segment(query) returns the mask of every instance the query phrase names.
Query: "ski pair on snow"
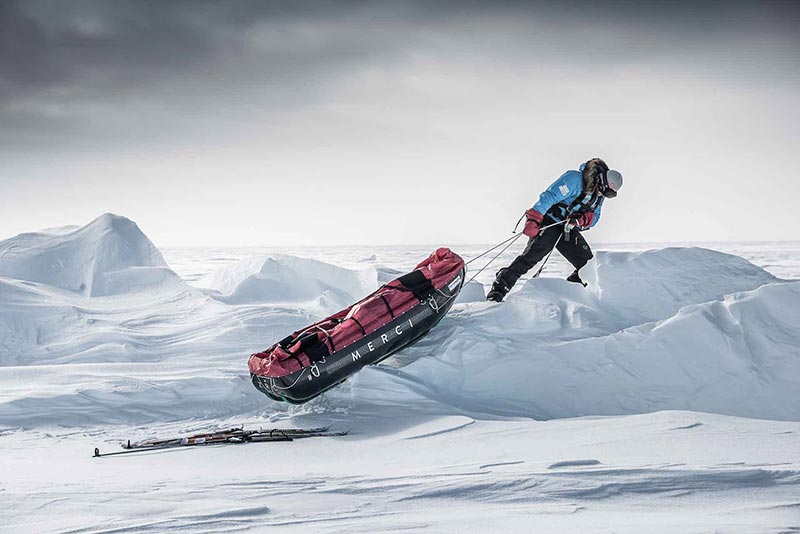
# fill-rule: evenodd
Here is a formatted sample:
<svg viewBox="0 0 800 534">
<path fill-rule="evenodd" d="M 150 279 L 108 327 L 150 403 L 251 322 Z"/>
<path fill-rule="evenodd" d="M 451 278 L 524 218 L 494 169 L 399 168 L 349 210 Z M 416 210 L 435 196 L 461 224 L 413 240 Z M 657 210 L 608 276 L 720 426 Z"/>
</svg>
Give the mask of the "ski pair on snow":
<svg viewBox="0 0 800 534">
<path fill-rule="evenodd" d="M 301 438 L 339 436 L 347 435 L 349 431 L 331 431 L 329 426 L 306 429 L 297 428 L 246 430 L 242 428 L 235 428 L 228 430 L 197 434 L 189 436 L 174 438 L 147 440 L 133 443 L 129 441 L 122 448 L 127 450 L 108 453 L 101 453 L 97 447 L 94 451 L 94 457 L 99 457 L 193 446 L 208 445 L 235 444 L 257 442 L 290 441 Z"/>
</svg>

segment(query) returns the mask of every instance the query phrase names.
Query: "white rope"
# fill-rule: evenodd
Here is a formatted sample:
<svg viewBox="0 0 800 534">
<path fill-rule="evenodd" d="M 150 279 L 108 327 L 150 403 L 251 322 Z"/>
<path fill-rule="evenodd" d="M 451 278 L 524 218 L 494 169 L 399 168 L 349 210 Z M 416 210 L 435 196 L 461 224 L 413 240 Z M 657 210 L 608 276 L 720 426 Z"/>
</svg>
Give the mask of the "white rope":
<svg viewBox="0 0 800 534">
<path fill-rule="evenodd" d="M 275 385 L 275 378 L 270 377 L 270 384 L 273 389 L 284 390 L 288 390 L 295 386 L 303 376 L 306 370 L 310 368 L 310 365 L 301 369 L 301 373 L 297 378 L 291 385 L 284 387 L 279 386 Z"/>
</svg>

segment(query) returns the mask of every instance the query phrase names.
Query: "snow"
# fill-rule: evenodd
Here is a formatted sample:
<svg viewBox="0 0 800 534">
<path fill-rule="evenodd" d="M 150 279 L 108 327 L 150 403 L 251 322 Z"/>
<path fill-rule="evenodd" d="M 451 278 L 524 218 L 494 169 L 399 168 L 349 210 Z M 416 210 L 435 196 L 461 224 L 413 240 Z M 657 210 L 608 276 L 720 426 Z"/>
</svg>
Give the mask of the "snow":
<svg viewBox="0 0 800 534">
<path fill-rule="evenodd" d="M 599 252 L 597 261 L 581 275 L 589 283 L 593 293 L 598 297 L 600 310 L 608 317 L 612 317 L 617 326 L 664 319 L 674 314 L 682 307 L 691 304 L 720 300 L 725 294 L 754 289 L 777 280 L 773 275 L 741 258 L 697 247 L 679 248 L 674 247 L 633 253 L 615 252 Z"/>
<path fill-rule="evenodd" d="M 150 285 L 162 283 L 172 274 L 158 249 L 147 239 L 135 223 L 123 217 L 107 213 L 84 226 L 76 229 L 71 227 L 51 229 L 35 233 L 22 234 L 0 242 L 0 276 L 45 284 L 90 296 L 100 296 L 126 293 Z"/>
<path fill-rule="evenodd" d="M 366 369 L 311 403 L 294 407 L 270 401 L 249 384 L 246 357 L 291 332 L 358 299 L 426 257 L 432 247 L 383 248 L 370 253 L 357 249 L 289 254 L 280 252 L 197 254 L 181 262 L 183 277 L 172 271 L 157 248 L 131 220 L 108 213 L 86 225 L 23 234 L 0 242 L 0 524 L 15 532 L 115 532 L 311 530 L 320 532 L 412 530 L 586 531 L 597 532 L 778 532 L 800 526 L 800 282 L 783 280 L 739 256 L 698 247 L 661 247 L 649 250 L 599 251 L 582 273 L 587 289 L 551 275 L 566 268 L 555 256 L 542 278 L 521 282 L 503 304 L 485 303 L 482 295 L 498 264 L 467 285 L 450 314 L 426 337 L 381 365 Z M 113 451 L 121 441 L 243 424 L 252 427 L 328 425 L 351 429 L 350 436 L 279 443 L 204 448 L 99 459 L 90 458 L 94 446 Z M 796 272 L 800 256 L 758 255 L 787 272 Z M 453 248 L 469 258 L 482 247 Z"/>
<path fill-rule="evenodd" d="M 87 446 L 107 438 L 124 439 L 142 429 L 108 429 L 101 434 L 52 437 L 18 432 L 3 437 L 3 522 L 12 532 L 224 532 L 237 531 L 278 532 L 532 532 L 789 532 L 799 523 L 798 424 L 683 412 L 661 412 L 623 417 L 567 419 L 542 422 L 470 420 L 455 416 L 425 419 L 412 416 L 376 424 L 349 420 L 354 435 L 293 442 L 207 448 L 93 459 Z M 309 425 L 319 420 L 304 415 L 298 421 Z"/>
<path fill-rule="evenodd" d="M 322 296 L 340 302 L 339 309 L 347 306 L 378 288 L 378 274 L 374 267 L 356 271 L 345 269 L 316 260 L 285 255 L 274 256 L 245 258 L 233 265 L 223 267 L 200 280 L 197 285 L 211 289 L 218 300 L 231 304 L 269 303 L 314 301 Z"/>
<path fill-rule="evenodd" d="M 470 281 L 463 286 L 461 291 L 456 299 L 456 304 L 460 304 L 474 302 L 482 302 L 486 299 L 484 287 L 480 282 Z"/>
</svg>

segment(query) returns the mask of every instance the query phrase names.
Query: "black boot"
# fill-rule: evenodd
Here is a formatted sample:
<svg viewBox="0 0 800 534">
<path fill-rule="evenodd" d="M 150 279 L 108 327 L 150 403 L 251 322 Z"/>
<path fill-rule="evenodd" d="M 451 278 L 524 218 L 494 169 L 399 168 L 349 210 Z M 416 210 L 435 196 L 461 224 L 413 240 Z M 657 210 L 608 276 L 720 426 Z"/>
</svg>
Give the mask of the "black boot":
<svg viewBox="0 0 800 534">
<path fill-rule="evenodd" d="M 502 301 L 511 288 L 506 285 L 502 275 L 506 272 L 506 268 L 499 270 L 496 276 L 496 280 L 493 284 L 491 289 L 487 295 L 487 301 L 502 302 Z"/>
<path fill-rule="evenodd" d="M 580 277 L 577 269 L 575 270 L 574 270 L 572 274 L 567 277 L 567 281 L 581 284 L 583 287 L 587 287 L 588 284 L 583 281 Z"/>
<path fill-rule="evenodd" d="M 502 302 L 503 298 L 504 298 L 505 294 L 502 290 L 495 289 L 494 285 L 487 295 L 486 300 L 494 302 Z"/>
</svg>

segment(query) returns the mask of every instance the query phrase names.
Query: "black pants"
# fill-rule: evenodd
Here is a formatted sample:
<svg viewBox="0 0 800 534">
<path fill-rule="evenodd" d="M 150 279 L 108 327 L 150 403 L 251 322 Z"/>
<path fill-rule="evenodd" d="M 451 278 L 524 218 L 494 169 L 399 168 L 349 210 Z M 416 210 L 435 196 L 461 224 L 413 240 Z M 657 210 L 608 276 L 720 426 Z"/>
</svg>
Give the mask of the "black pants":
<svg viewBox="0 0 800 534">
<path fill-rule="evenodd" d="M 593 256 L 592 252 L 587 242 L 578 230 L 571 230 L 568 240 L 561 225 L 557 225 L 547 229 L 540 236 L 530 239 L 522 254 L 515 259 L 509 266 L 498 273 L 497 282 L 500 282 L 500 288 L 496 282 L 495 287 L 507 293 L 519 279 L 547 255 L 554 247 L 578 270 L 584 266 Z"/>
</svg>

